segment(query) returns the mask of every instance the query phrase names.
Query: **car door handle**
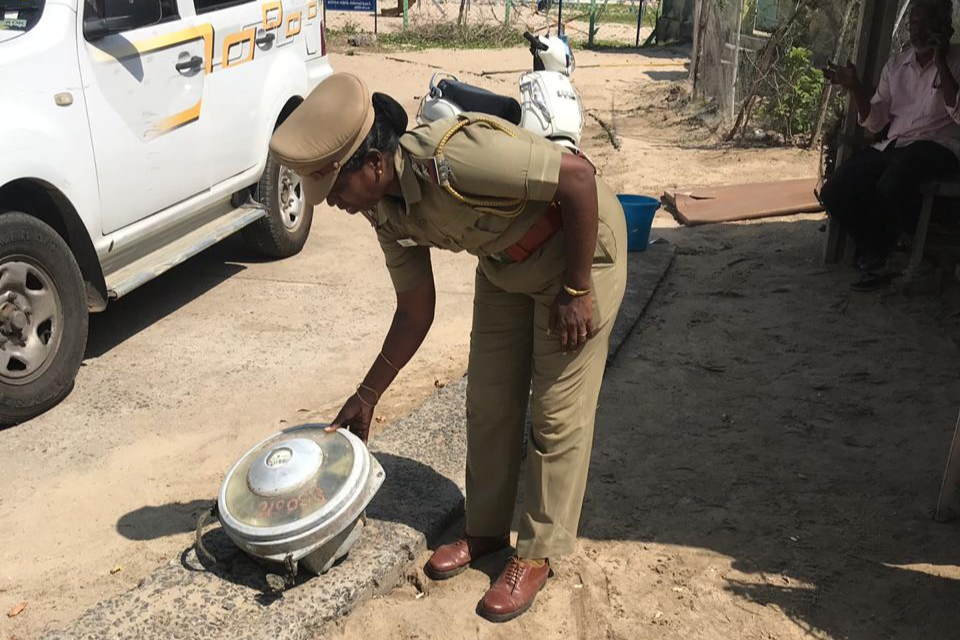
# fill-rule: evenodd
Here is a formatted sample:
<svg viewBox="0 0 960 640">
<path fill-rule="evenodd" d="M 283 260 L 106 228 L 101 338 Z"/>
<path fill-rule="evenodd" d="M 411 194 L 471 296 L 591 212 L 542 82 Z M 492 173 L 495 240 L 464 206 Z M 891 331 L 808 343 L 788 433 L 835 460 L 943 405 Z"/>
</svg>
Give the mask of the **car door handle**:
<svg viewBox="0 0 960 640">
<path fill-rule="evenodd" d="M 256 44 L 263 46 L 268 46 L 272 44 L 275 39 L 275 35 L 272 33 L 266 33 L 255 39 Z"/>
<path fill-rule="evenodd" d="M 182 72 L 200 69 L 203 64 L 203 58 L 199 56 L 192 56 L 192 57 L 184 61 L 176 63 L 175 67 L 178 72 Z"/>
</svg>

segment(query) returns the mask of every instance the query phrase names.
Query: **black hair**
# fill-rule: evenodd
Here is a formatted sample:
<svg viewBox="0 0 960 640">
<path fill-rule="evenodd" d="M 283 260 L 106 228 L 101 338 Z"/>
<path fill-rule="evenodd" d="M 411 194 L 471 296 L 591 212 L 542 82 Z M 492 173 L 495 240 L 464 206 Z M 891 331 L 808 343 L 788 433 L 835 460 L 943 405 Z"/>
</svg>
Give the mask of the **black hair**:
<svg viewBox="0 0 960 640">
<path fill-rule="evenodd" d="M 952 25 L 953 19 L 953 4 L 951 0 L 911 0 L 911 10 L 914 8 L 923 8 L 927 13 L 928 19 L 940 29 L 940 33 L 943 33 L 948 39 L 953 36 L 954 30 Z"/>
<path fill-rule="evenodd" d="M 407 131 L 408 117 L 402 106 L 391 97 L 385 94 L 376 92 L 371 95 L 375 114 L 374 123 L 368 135 L 358 149 L 342 167 L 340 172 L 351 172 L 359 170 L 363 165 L 369 152 L 373 150 L 379 151 L 384 154 L 392 154 L 398 149 L 400 136 Z"/>
</svg>

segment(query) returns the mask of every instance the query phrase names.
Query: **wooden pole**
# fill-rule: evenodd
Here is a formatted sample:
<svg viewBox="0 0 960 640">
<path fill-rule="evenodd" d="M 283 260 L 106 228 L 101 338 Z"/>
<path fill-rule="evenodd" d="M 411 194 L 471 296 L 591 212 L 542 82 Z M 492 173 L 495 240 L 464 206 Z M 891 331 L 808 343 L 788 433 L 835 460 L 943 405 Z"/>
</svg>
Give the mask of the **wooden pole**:
<svg viewBox="0 0 960 640">
<path fill-rule="evenodd" d="M 827 80 L 823 90 L 817 116 L 816 123 L 807 146 L 808 150 L 813 148 L 820 140 L 834 89 L 833 85 Z M 859 0 L 848 0 L 840 31 L 831 60 L 835 64 L 841 64 L 840 58 L 851 22 L 853 10 Z"/>
<path fill-rule="evenodd" d="M 640 35 L 643 16 L 644 10 L 644 0 L 640 0 L 638 11 L 637 27 L 636 34 L 636 41 L 635 46 L 639 48 L 640 42 Z"/>
<path fill-rule="evenodd" d="M 588 40 L 587 47 L 592 49 L 594 42 L 596 13 L 596 0 L 590 0 L 590 12 L 588 24 Z"/>
<path fill-rule="evenodd" d="M 692 85 L 692 93 L 696 98 L 699 85 L 699 73 L 702 61 L 704 46 L 704 37 L 706 29 L 706 25 L 709 19 L 710 0 L 696 0 L 695 11 L 695 23 L 694 40 L 692 50 L 693 59 L 691 65 L 691 69 L 690 73 Z"/>
<path fill-rule="evenodd" d="M 741 48 L 741 29 L 743 17 L 743 10 L 744 0 L 740 0 L 738 8 L 732 67 L 731 97 L 730 102 L 730 118 L 734 116 L 736 109 L 737 87 L 737 83 L 739 76 L 739 68 Z"/>
<path fill-rule="evenodd" d="M 876 86 L 882 69 L 888 58 L 893 34 L 893 26 L 897 16 L 898 0 L 863 0 L 855 49 L 854 62 L 861 76 L 861 80 L 871 86 Z M 836 165 L 838 166 L 852 155 L 862 145 L 863 131 L 859 126 L 857 110 L 852 100 L 848 98 L 848 104 L 840 136 Z M 831 217 L 829 221 L 827 237 L 824 247 L 824 261 L 828 263 L 840 262 L 847 252 L 848 239 L 842 227 Z"/>
</svg>

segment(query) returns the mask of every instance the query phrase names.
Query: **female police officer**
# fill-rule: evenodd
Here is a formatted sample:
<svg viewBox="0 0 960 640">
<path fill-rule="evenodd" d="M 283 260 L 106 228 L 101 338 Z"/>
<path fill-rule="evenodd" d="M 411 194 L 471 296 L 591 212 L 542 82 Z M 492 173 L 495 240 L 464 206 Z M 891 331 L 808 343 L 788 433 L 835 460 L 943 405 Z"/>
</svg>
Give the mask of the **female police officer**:
<svg viewBox="0 0 960 640">
<path fill-rule="evenodd" d="M 366 439 L 376 403 L 421 344 L 432 323 L 436 303 L 429 248 L 468 252 L 479 257 L 468 371 L 467 410 L 466 531 L 462 538 L 435 551 L 424 570 L 435 579 L 449 578 L 463 571 L 473 559 L 507 546 L 521 471 L 521 451 L 528 400 L 532 426 L 523 474 L 524 496 L 515 555 L 478 605 L 478 612 L 491 621 L 506 621 L 526 611 L 550 574 L 549 559 L 573 552 L 589 466 L 595 415 L 611 330 L 623 296 L 626 278 L 626 232 L 623 212 L 613 193 L 596 176 L 592 165 L 551 142 L 498 119 L 480 114 L 467 114 L 406 131 L 407 118 L 400 105 L 384 94 L 371 94 L 359 77 L 341 73 L 324 80 L 276 131 L 270 147 L 281 162 L 301 174 L 307 200 L 366 215 L 376 230 L 398 298 L 394 318 L 380 352 L 355 394 L 348 399 L 330 428 L 345 427 Z"/>
</svg>

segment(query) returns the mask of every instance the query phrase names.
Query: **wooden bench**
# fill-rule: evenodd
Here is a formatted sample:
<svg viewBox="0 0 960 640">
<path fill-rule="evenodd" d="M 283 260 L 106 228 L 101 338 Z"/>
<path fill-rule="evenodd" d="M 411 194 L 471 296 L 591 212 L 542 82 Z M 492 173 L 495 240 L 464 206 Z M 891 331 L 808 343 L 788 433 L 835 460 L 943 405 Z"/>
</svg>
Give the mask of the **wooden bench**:
<svg viewBox="0 0 960 640">
<path fill-rule="evenodd" d="M 918 275 L 927 245 L 927 238 L 936 198 L 960 198 L 960 173 L 950 178 L 928 181 L 921 186 L 921 192 L 923 196 L 921 210 L 914 233 L 911 248 L 911 253 L 907 268 L 904 275 L 908 278 Z"/>
<path fill-rule="evenodd" d="M 938 197 L 951 198 L 960 198 L 960 174 L 948 179 L 928 181 L 921 186 L 923 198 L 920 214 L 914 234 L 908 266 L 904 274 L 907 279 L 917 276 L 924 256 L 929 228 L 932 218 L 935 201 Z M 948 456 L 935 515 L 936 521 L 947 522 L 960 516 L 960 505 L 957 500 L 960 495 L 960 418 L 958 418 Z"/>
<path fill-rule="evenodd" d="M 960 515 L 960 506 L 958 498 L 960 494 L 960 418 L 959 416 L 948 456 L 947 463 L 942 482 L 935 518 L 938 522 L 947 522 Z"/>
</svg>

